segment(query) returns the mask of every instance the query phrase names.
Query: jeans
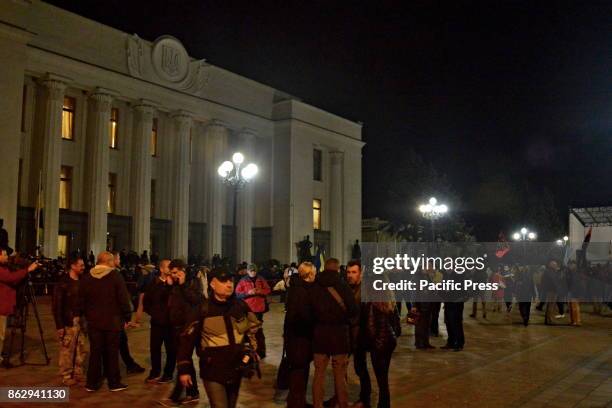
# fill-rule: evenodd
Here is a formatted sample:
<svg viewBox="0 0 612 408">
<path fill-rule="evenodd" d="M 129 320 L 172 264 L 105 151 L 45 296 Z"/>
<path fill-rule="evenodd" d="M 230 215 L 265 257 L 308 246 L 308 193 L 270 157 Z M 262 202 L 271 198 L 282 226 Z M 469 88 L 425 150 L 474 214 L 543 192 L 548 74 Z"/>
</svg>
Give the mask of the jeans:
<svg viewBox="0 0 612 408">
<path fill-rule="evenodd" d="M 331 357 L 334 378 L 335 392 L 339 408 L 348 408 L 348 402 L 347 383 L 346 379 L 348 362 L 348 354 L 343 354 L 333 355 L 319 354 L 315 353 L 314 357 L 315 373 L 313 383 L 313 402 L 314 408 L 323 408 L 324 397 L 325 375 L 326 369 Z"/>
<path fill-rule="evenodd" d="M 89 327 L 89 332 L 90 350 L 89 365 L 87 375 L 87 385 L 91 387 L 95 387 L 103 381 L 103 368 L 108 381 L 109 388 L 120 383 L 119 358 L 119 347 L 120 331 L 103 331 Z"/>
<path fill-rule="evenodd" d="M 204 385 L 210 404 L 210 408 L 234 408 L 236 407 L 240 386 L 240 379 L 238 382 L 226 384 L 205 380 Z"/>
<path fill-rule="evenodd" d="M 166 353 L 166 361 L 164 369 L 164 376 L 169 377 L 173 377 L 174 370 L 176 365 L 176 345 L 172 325 L 160 325 L 151 323 L 150 335 L 151 377 L 158 377 L 161 371 L 161 351 L 162 343 L 164 344 Z"/>
<path fill-rule="evenodd" d="M 378 386 L 379 392 L 378 408 L 390 408 L 390 396 L 388 378 L 389 367 L 393 350 L 383 351 L 371 350 L 370 355 Z M 354 355 L 354 365 L 355 371 L 360 380 L 360 393 L 359 400 L 367 406 L 371 406 L 371 382 L 367 367 L 367 352 L 359 348 Z"/>
</svg>

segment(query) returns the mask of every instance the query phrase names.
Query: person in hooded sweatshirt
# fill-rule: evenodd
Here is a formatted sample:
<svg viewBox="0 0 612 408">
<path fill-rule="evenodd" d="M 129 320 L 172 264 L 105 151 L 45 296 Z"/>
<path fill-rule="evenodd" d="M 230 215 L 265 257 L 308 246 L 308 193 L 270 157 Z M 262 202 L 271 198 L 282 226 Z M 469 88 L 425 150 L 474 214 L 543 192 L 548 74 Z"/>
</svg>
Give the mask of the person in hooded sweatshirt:
<svg viewBox="0 0 612 408">
<path fill-rule="evenodd" d="M 331 358 L 337 403 L 340 408 L 348 408 L 347 377 L 348 356 L 351 350 L 351 339 L 350 334 L 351 326 L 355 324 L 358 311 L 352 291 L 339 277 L 340 262 L 334 258 L 330 258 L 325 261 L 324 271 L 318 274 L 312 289 L 310 300 L 310 305 L 314 314 L 313 349 L 315 372 L 313 383 L 313 404 L 315 408 L 323 408 L 325 385 L 325 372 Z"/>
<path fill-rule="evenodd" d="M 107 377 L 109 389 L 114 392 L 126 389 L 127 385 L 121 383 L 119 367 L 119 346 L 121 330 L 125 328 L 130 318 L 131 310 L 129 295 L 125 282 L 114 265 L 114 254 L 105 251 L 98 254 L 96 266 L 90 270 L 90 274 L 83 277 L 80 283 L 79 292 L 81 309 L 87 321 L 90 345 L 90 355 L 87 376 L 86 390 L 90 392 L 96 391 L 100 388 L 103 381 L 103 371 Z"/>
</svg>

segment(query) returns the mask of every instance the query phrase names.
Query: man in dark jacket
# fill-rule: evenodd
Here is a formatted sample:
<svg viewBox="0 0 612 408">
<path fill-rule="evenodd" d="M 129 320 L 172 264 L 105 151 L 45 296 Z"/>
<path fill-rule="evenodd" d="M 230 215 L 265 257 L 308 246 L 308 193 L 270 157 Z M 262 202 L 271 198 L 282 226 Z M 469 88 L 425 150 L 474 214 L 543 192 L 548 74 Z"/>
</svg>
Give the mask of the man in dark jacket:
<svg viewBox="0 0 612 408">
<path fill-rule="evenodd" d="M 237 401 L 242 377 L 241 364 L 246 363 L 245 358 L 258 359 L 256 352 L 247 353 L 246 345 L 248 341 L 252 350 L 256 349 L 255 334 L 261 324 L 245 303 L 234 296 L 234 286 L 231 274 L 224 267 L 217 267 L 210 273 L 209 278 L 212 293 L 208 300 L 203 302 L 196 318 L 186 325 L 180 336 L 178 352 L 178 366 L 179 378 L 184 387 L 189 387 L 193 385 L 191 369 L 191 357 L 195 346 L 200 362 L 200 373 L 211 407 L 235 408 Z"/>
<path fill-rule="evenodd" d="M 126 366 L 126 370 L 127 374 L 137 374 L 144 373 L 145 369 L 136 362 L 131 355 L 129 348 L 129 344 L 126 329 L 122 329 L 120 333 L 120 339 L 119 348 L 120 356 Z M 123 260 L 119 251 L 113 252 L 114 256 L 114 268 L 118 270 L 123 279 L 122 269 L 122 265 L 121 264 Z M 130 319 L 128 317 L 128 322 Z"/>
<path fill-rule="evenodd" d="M 204 291 L 200 280 L 197 276 L 187 279 L 186 270 L 186 266 L 183 261 L 178 258 L 169 263 L 170 274 L 172 282 L 172 290 L 168 302 L 168 307 L 170 315 L 170 323 L 173 329 L 175 345 L 178 347 L 181 332 L 185 324 L 197 320 L 199 309 L 204 299 Z M 175 406 L 181 404 L 197 404 L 199 400 L 199 393 L 195 368 L 192 361 L 190 365 L 185 367 L 191 377 L 192 385 L 185 388 L 178 377 L 176 381 L 175 386 L 169 398 L 159 401 L 163 406 Z M 186 397 L 182 398 L 183 391 L 185 391 Z"/>
<path fill-rule="evenodd" d="M 353 294 L 348 286 L 341 281 L 339 273 L 340 263 L 336 258 L 330 258 L 325 261 L 324 271 L 318 274 L 312 289 L 311 303 L 314 314 L 313 351 L 314 355 L 315 373 L 313 384 L 313 404 L 315 408 L 323 408 L 325 372 L 331 356 L 337 401 L 340 408 L 348 408 L 348 400 L 346 379 L 348 360 L 348 355 L 351 350 L 350 330 L 351 322 L 358 314 Z"/>
<path fill-rule="evenodd" d="M 450 349 L 456 352 L 463 350 L 465 343 L 465 339 L 463 325 L 463 319 L 464 303 L 469 295 L 464 289 L 466 279 L 464 275 L 450 271 L 445 272 L 445 279 L 459 284 L 462 290 L 449 290 L 442 294 L 444 298 L 444 320 L 446 325 L 448 336 L 446 345 L 442 346 L 441 349 Z"/>
<path fill-rule="evenodd" d="M 59 358 L 60 373 L 64 385 L 70 386 L 84 380 L 82 366 L 85 355 L 85 341 L 84 334 L 81 329 L 81 313 L 79 301 L 79 281 L 85 266 L 83 259 L 79 257 L 69 258 L 68 265 L 69 270 L 55 286 L 52 302 L 52 309 L 57 331 L 58 339 L 60 343 Z"/>
<path fill-rule="evenodd" d="M 536 297 L 535 282 L 534 284 L 533 274 L 527 265 L 520 267 L 517 275 L 515 278 L 515 293 L 519 307 L 519 311 L 525 327 L 528 326 L 530 318 L 531 302 Z"/>
<path fill-rule="evenodd" d="M 119 338 L 121 331 L 126 327 L 131 315 L 131 306 L 126 285 L 118 270 L 114 266 L 114 254 L 104 251 L 97 256 L 97 265 L 80 282 L 79 293 L 81 308 L 87 320 L 90 344 L 90 355 L 87 379 L 86 390 L 92 392 L 99 389 L 103 380 L 102 375 L 103 362 L 109 388 L 112 392 L 126 389 L 127 385 L 121 383 L 119 367 Z"/>
<path fill-rule="evenodd" d="M 168 304 L 169 298 L 173 283 L 169 266 L 171 260 L 165 259 L 160 262 L 160 275 L 151 281 L 146 287 L 144 292 L 143 303 L 144 311 L 151 316 L 150 339 L 150 347 L 151 369 L 149 376 L 144 381 L 157 384 L 167 383 L 172 381 L 176 362 L 176 349 L 172 327 L 170 320 L 170 314 Z M 163 376 L 160 377 L 161 369 L 161 353 L 162 343 L 166 351 L 166 361 Z"/>
<path fill-rule="evenodd" d="M 288 292 L 284 325 L 284 337 L 289 375 L 287 408 L 304 408 L 306 404 L 306 392 L 312 355 L 313 314 L 309 299 L 316 275 L 316 267 L 310 262 L 303 262 L 298 269 L 298 273 L 292 276 Z"/>
</svg>

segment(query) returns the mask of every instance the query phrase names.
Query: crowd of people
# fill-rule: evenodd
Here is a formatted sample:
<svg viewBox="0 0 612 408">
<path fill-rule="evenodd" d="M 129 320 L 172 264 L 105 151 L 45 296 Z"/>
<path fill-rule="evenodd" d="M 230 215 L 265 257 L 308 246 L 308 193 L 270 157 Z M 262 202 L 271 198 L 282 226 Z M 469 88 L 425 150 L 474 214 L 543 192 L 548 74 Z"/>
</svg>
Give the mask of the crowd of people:
<svg viewBox="0 0 612 408">
<path fill-rule="evenodd" d="M 392 355 L 402 331 L 401 320 L 403 302 L 397 302 L 392 293 L 384 293 L 383 301 L 367 302 L 362 289 L 362 269 L 359 259 L 342 266 L 337 259 L 329 258 L 320 269 L 309 261 L 279 267 L 271 263 L 262 271 L 254 264 L 241 264 L 232 272 L 219 257 L 213 265 L 191 266 L 179 259 L 152 259 L 147 256 L 105 251 L 92 258 L 74 254 L 65 261 L 65 268 L 54 283 L 52 307 L 59 345 L 59 366 L 63 384 L 70 386 L 83 385 L 88 392 L 97 392 L 106 379 L 110 392 L 127 389 L 120 376 L 120 356 L 129 375 L 147 371 L 131 357 L 126 328 L 143 324 L 145 313 L 150 317 L 150 368 L 144 380 L 149 385 L 175 382 L 169 397 L 158 402 L 166 406 L 197 403 L 200 397 L 193 352 L 199 356 L 199 373 L 211 407 L 236 407 L 242 379 L 259 374 L 259 361 L 266 357 L 266 341 L 263 328 L 264 315 L 269 309 L 268 296 L 275 290 L 283 291 L 285 306 L 282 359 L 278 370 L 275 399 L 292 407 L 308 407 L 306 394 L 311 364 L 314 368 L 312 399 L 314 407 L 332 406 L 362 408 L 371 406 L 372 383 L 367 368 L 368 353 L 378 387 L 378 408 L 390 407 L 388 374 Z M 594 302 L 600 309 L 610 285 L 591 288 L 589 277 L 596 277 L 595 282 L 609 282 L 610 265 L 592 266 L 581 275 L 574 273 L 578 265 L 571 260 L 565 268 L 552 259 L 547 265 L 537 268 L 519 265 L 500 265 L 493 271 L 475 273 L 470 278 L 477 281 L 498 283 L 500 287 L 489 296 L 482 292 L 457 293 L 438 302 L 416 298 L 406 302 L 408 323 L 415 325 L 415 348 L 425 351 L 435 348 L 430 342 L 430 336 L 440 336 L 439 317 L 442 307 L 448 336 L 443 349 L 459 352 L 464 349 L 463 314 L 464 303 L 471 298 L 473 307 L 470 317 L 477 318 L 480 305 L 483 319 L 490 313 L 511 312 L 516 299 L 525 327 L 529 323 L 532 301 L 541 300 L 536 309 L 545 311 L 545 324 L 553 324 L 564 317 L 565 306 L 569 305 L 570 323 L 578 327 L 581 323 L 579 301 L 587 293 L 601 296 Z M 0 248 L 0 341 L 5 337 L 6 317 L 14 313 L 17 283 L 40 266 L 37 262 L 8 268 L 8 252 Z M 347 373 L 351 358 L 360 386 L 359 399 L 351 405 L 348 400 Z M 326 371 L 331 362 L 335 395 L 329 400 L 324 399 Z M 436 283 L 446 278 L 443 272 L 423 269 L 418 276 Z M 87 370 L 83 369 L 86 358 L 86 340 L 90 343 Z M 10 368 L 10 355 L 3 354 L 3 365 Z"/>
</svg>

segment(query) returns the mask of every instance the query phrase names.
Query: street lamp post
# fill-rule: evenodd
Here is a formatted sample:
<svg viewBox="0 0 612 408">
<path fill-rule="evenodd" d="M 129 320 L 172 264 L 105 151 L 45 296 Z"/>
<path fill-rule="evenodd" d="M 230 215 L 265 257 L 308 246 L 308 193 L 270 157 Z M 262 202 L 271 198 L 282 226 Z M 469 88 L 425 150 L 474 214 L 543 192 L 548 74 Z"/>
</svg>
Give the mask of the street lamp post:
<svg viewBox="0 0 612 408">
<path fill-rule="evenodd" d="M 513 235 L 513 239 L 516 241 L 520 241 L 522 242 L 523 252 L 524 258 L 526 255 L 526 241 L 532 241 L 536 239 L 537 237 L 536 233 L 532 231 L 529 231 L 526 227 L 522 227 L 519 232 L 515 232 Z"/>
<path fill-rule="evenodd" d="M 237 232 L 236 228 L 237 222 L 237 205 L 238 193 L 240 189 L 254 179 L 258 172 L 258 168 L 256 164 L 252 163 L 243 166 L 245 158 L 242 153 L 237 152 L 232 155 L 232 161 L 225 161 L 218 167 L 218 173 L 225 184 L 232 187 L 234 196 L 233 205 L 232 228 L 233 233 L 232 246 L 233 255 L 232 259 L 234 266 L 237 265 Z"/>
<path fill-rule="evenodd" d="M 435 221 L 445 215 L 448 211 L 447 205 L 443 204 L 438 204 L 436 197 L 430 197 L 428 204 L 423 204 L 419 206 L 419 210 L 424 218 L 429 219 L 431 223 L 432 242 L 435 242 Z"/>
</svg>

